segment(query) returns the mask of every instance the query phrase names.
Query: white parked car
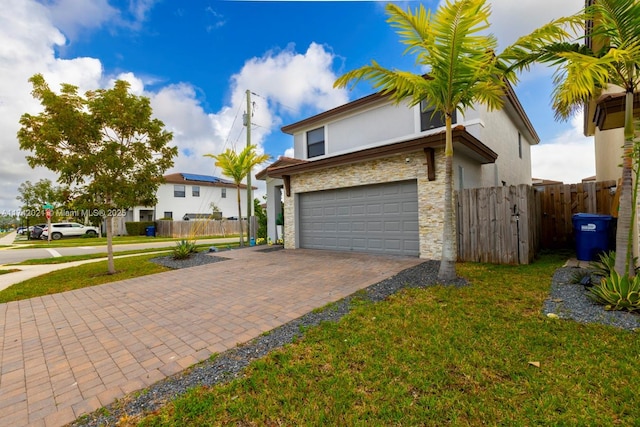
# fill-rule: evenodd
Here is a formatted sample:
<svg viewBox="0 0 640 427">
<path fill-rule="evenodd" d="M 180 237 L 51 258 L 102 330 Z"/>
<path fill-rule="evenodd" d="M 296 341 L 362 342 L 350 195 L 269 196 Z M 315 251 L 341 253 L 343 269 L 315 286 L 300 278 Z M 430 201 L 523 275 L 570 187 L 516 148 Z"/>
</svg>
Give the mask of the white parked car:
<svg viewBox="0 0 640 427">
<path fill-rule="evenodd" d="M 99 231 L 97 227 L 83 225 L 78 223 L 68 222 L 64 223 L 51 223 L 51 240 L 58 240 L 63 237 L 83 236 L 94 237 L 98 235 Z M 49 227 L 44 227 L 40 239 L 48 239 L 49 233 Z"/>
</svg>

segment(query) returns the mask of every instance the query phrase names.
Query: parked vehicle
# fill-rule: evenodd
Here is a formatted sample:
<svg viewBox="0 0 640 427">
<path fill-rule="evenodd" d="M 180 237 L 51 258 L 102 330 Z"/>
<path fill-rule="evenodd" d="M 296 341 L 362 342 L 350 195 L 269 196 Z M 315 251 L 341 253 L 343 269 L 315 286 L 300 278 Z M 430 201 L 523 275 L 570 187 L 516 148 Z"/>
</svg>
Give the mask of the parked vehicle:
<svg viewBox="0 0 640 427">
<path fill-rule="evenodd" d="M 30 232 L 30 239 L 40 239 L 43 229 L 48 225 L 45 223 L 41 224 L 38 224 L 34 225 Z"/>
<path fill-rule="evenodd" d="M 49 227 L 45 226 L 42 231 L 40 238 L 43 239 L 48 239 L 49 233 L 51 233 L 51 240 L 58 240 L 63 237 L 83 236 L 94 237 L 98 235 L 99 231 L 97 227 L 83 225 L 78 223 L 68 222 L 64 223 L 52 223 L 50 232 Z"/>
</svg>

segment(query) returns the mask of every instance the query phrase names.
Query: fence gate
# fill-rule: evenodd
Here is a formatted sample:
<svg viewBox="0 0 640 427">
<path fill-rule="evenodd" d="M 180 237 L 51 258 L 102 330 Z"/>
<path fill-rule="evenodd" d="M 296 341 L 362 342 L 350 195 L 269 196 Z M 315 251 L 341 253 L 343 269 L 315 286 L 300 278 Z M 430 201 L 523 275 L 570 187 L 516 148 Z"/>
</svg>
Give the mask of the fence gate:
<svg viewBox="0 0 640 427">
<path fill-rule="evenodd" d="M 581 183 L 579 184 L 553 185 L 545 186 L 541 191 L 541 247 L 551 249 L 573 247 L 574 243 L 572 220 L 572 216 L 577 213 L 610 214 L 615 193 L 616 181 L 609 181 Z"/>
<path fill-rule="evenodd" d="M 539 197 L 531 186 L 526 185 L 465 189 L 457 193 L 458 237 L 458 260 L 504 264 L 527 264 L 532 261 L 539 246 L 539 227 L 540 222 Z"/>
</svg>

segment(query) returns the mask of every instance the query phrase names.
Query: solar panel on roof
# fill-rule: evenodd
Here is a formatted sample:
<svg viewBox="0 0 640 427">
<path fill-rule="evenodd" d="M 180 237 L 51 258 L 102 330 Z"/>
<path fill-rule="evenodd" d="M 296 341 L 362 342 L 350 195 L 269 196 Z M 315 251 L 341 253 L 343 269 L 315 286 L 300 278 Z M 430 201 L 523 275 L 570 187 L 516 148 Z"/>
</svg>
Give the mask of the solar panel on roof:
<svg viewBox="0 0 640 427">
<path fill-rule="evenodd" d="M 186 180 L 195 181 L 206 182 L 210 182 L 214 183 L 219 182 L 218 178 L 211 176 L 193 174 L 181 173 L 182 177 Z"/>
<path fill-rule="evenodd" d="M 197 174 L 181 173 L 183 179 L 190 181 L 196 181 L 203 182 L 216 183 L 233 184 L 233 182 L 213 176 L 203 175 Z"/>
</svg>

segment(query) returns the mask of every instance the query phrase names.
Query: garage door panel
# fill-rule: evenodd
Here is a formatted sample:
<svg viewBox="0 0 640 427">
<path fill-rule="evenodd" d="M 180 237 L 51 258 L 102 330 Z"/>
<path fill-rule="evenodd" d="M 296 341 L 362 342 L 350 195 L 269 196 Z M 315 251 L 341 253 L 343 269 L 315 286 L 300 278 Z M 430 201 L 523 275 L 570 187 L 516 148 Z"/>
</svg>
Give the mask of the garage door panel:
<svg viewBox="0 0 640 427">
<path fill-rule="evenodd" d="M 300 245 L 305 248 L 361 251 L 415 256 L 419 255 L 417 185 L 415 181 L 403 182 L 355 187 L 300 194 L 299 206 L 300 218 Z"/>
</svg>

